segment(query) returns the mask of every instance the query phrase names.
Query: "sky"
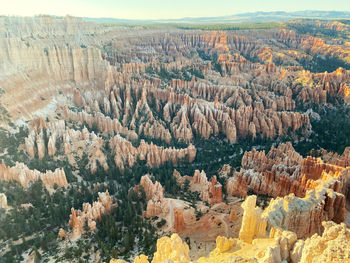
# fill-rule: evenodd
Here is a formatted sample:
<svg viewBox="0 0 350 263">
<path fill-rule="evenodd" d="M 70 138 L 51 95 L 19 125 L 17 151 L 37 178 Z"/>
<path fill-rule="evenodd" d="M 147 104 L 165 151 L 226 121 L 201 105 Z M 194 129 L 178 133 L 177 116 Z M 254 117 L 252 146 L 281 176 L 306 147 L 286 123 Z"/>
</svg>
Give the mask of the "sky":
<svg viewBox="0 0 350 263">
<path fill-rule="evenodd" d="M 54 1 L 50 0 L 0 0 L 0 15 L 8 15 L 29 16 L 41 14 L 46 14 L 62 16 L 69 15 L 84 17 L 104 17 L 128 19 L 170 19 L 188 17 L 208 17 L 229 15 L 248 12 L 263 11 L 297 11 L 304 10 L 345 11 L 350 11 L 350 0 L 248 0 L 58 0 Z"/>
</svg>

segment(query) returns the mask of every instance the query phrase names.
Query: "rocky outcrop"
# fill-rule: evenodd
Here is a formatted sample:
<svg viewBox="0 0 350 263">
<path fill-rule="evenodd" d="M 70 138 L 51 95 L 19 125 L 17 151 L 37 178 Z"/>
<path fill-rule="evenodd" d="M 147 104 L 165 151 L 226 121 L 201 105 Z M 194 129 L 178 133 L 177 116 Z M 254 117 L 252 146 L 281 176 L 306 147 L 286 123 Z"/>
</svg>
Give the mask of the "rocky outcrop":
<svg viewBox="0 0 350 263">
<path fill-rule="evenodd" d="M 190 182 L 189 186 L 191 191 L 200 193 L 200 197 L 202 200 L 211 204 L 222 203 L 222 185 L 217 181 L 217 177 L 213 176 L 209 181 L 204 171 L 195 170 L 193 177 L 186 176 L 182 177 L 175 169 L 173 175 L 176 178 L 177 182 L 181 187 L 186 179 Z"/>
<path fill-rule="evenodd" d="M 182 209 L 174 208 L 174 229 L 176 233 L 179 233 L 185 230 L 185 225 L 183 211 Z"/>
<path fill-rule="evenodd" d="M 108 170 L 108 166 L 105 155 L 102 150 L 105 145 L 104 140 L 93 132 L 89 132 L 85 126 L 81 131 L 68 128 L 63 120 L 47 122 L 40 118 L 33 121 L 31 126 L 31 130 L 27 138 L 25 138 L 25 142 L 24 149 L 31 158 L 37 157 L 41 159 L 45 156 L 63 155 L 63 153 L 68 157 L 68 161 L 74 166 L 76 165 L 76 157 L 82 158 L 83 154 L 87 154 L 88 160 L 87 169 L 90 169 L 91 173 L 95 173 L 99 165 L 106 171 Z"/>
<path fill-rule="evenodd" d="M 60 228 L 58 234 L 59 239 L 62 240 L 67 238 L 65 237 L 67 237 L 65 232 L 64 229 Z"/>
<path fill-rule="evenodd" d="M 323 222 L 322 225 L 324 227 L 324 231 L 322 235 L 318 235 L 316 234 L 309 238 L 305 240 L 298 240 L 295 245 L 292 252 L 291 258 L 291 262 L 295 263 L 300 262 L 300 263 L 315 262 L 317 261 L 322 262 L 343 262 L 350 258 L 350 253 L 349 249 L 350 245 L 350 231 L 345 224 L 340 224 L 338 225 L 333 222 Z"/>
<path fill-rule="evenodd" d="M 210 263 L 214 262 L 223 263 L 235 262 L 242 263 L 254 262 L 265 263 L 277 263 L 284 262 L 303 263 L 314 262 L 315 259 L 324 262 L 332 262 L 339 263 L 350 257 L 349 244 L 350 246 L 350 230 L 343 224 L 336 224 L 333 222 L 323 222 L 325 230 L 322 235 L 315 234 L 314 236 L 305 240 L 297 239 L 295 233 L 287 231 L 281 231 L 277 229 L 272 230 L 269 235 L 263 238 L 253 240 L 252 244 L 236 239 L 219 236 L 216 240 L 216 248 L 210 252 L 209 257 L 202 257 L 192 262 L 189 257 L 189 248 L 181 239 L 178 235 L 174 234 L 170 237 L 163 237 L 157 241 L 157 251 L 151 263 L 159 263 L 169 260 L 186 263 L 194 262 L 201 263 Z M 134 263 L 140 262 L 145 263 L 149 263 L 146 256 L 142 255 L 135 259 Z M 112 259 L 110 263 L 126 262 Z"/>
<path fill-rule="evenodd" d="M 152 143 L 148 144 L 143 140 L 141 140 L 140 144 L 137 148 L 133 146 L 131 142 L 123 138 L 119 134 L 110 139 L 110 148 L 114 151 L 115 155 L 115 163 L 122 171 L 126 167 L 132 167 L 138 158 L 141 160 L 146 160 L 149 166 L 159 166 L 167 161 L 171 161 L 175 166 L 179 159 L 184 159 L 189 162 L 193 161 L 196 155 L 196 148 L 191 144 L 186 148 L 182 149 L 166 148 L 158 146 Z"/>
<path fill-rule="evenodd" d="M 110 134 L 119 133 L 127 137 L 128 139 L 135 140 L 138 138 L 137 134 L 133 131 L 129 131 L 127 128 L 123 127 L 117 119 L 112 119 L 107 116 L 107 117 L 102 114 L 97 114 L 93 115 L 88 113 L 84 111 L 78 112 L 74 112 L 70 110 L 65 106 L 63 110 L 63 115 L 68 119 L 76 121 L 82 123 L 86 123 L 91 129 L 95 124 L 100 132 Z"/>
<path fill-rule="evenodd" d="M 241 204 L 244 211 L 241 228 L 239 234 L 239 239 L 247 243 L 251 243 L 253 239 L 257 238 L 266 237 L 266 225 L 267 225 L 266 221 L 261 218 L 262 210 L 258 207 L 256 207 L 256 196 L 252 195 L 247 197 L 245 201 Z"/>
<path fill-rule="evenodd" d="M 329 185 L 332 189 L 347 196 L 349 182 L 348 177 L 348 173 L 343 166 L 347 165 L 348 154 L 346 149 L 342 156 L 334 155 L 324 152 L 325 159 L 330 163 L 325 162 L 320 158 L 308 157 L 303 159 L 294 149 L 290 143 L 281 144 L 276 148 L 273 146 L 267 155 L 264 151 L 259 151 L 253 150 L 244 154 L 242 158 L 242 167 L 239 172 L 233 171 L 223 171 L 224 176 L 227 177 L 225 186 L 228 194 L 244 197 L 247 195 L 247 191 L 251 190 L 256 193 L 269 195 L 275 197 L 280 196 L 282 197 L 292 193 L 299 197 L 304 197 L 308 189 L 314 189 L 319 184 L 314 181 L 326 179 L 322 176 L 325 173 L 336 179 L 333 185 Z"/>
<path fill-rule="evenodd" d="M 182 263 L 189 262 L 190 260 L 188 253 L 189 255 L 189 248 L 187 244 L 181 240 L 181 239 L 178 235 L 174 234 L 170 237 L 164 237 L 160 238 L 157 242 L 157 250 L 154 254 L 154 256 L 152 262 L 164 262 L 169 260 L 170 261 Z"/>
<path fill-rule="evenodd" d="M 141 189 L 144 190 L 147 203 L 147 207 L 143 214 L 146 217 L 156 217 L 160 220 L 164 220 L 167 222 L 161 228 L 164 233 L 178 233 L 182 236 L 190 236 L 195 235 L 199 242 L 206 241 L 214 241 L 218 235 L 237 235 L 236 231 L 239 226 L 241 209 L 238 204 L 228 205 L 222 202 L 210 205 L 205 202 L 201 202 L 197 203 L 196 209 L 190 206 L 189 202 L 178 199 L 164 198 L 163 194 L 164 190 L 158 182 L 152 182 L 148 174 L 142 177 L 139 185 L 134 187 L 134 191 L 139 194 Z M 193 178 L 186 176 L 182 177 L 178 175 L 183 183 L 188 178 Z M 190 184 L 190 190 L 194 191 L 193 185 L 197 189 L 201 184 L 192 185 Z M 208 197 L 208 186 L 211 183 L 207 181 L 206 193 Z M 232 214 L 230 217 L 230 209 Z"/>
<path fill-rule="evenodd" d="M 54 171 L 46 171 L 44 174 L 37 170 L 30 170 L 25 164 L 16 162 L 15 166 L 12 167 L 6 166 L 3 161 L 0 165 L 0 180 L 9 181 L 16 181 L 20 184 L 25 188 L 29 186 L 33 182 L 41 180 L 45 187 L 53 187 L 56 185 L 59 187 L 64 187 L 68 186 L 68 183 L 65 174 L 64 170 L 58 168 Z"/>
<path fill-rule="evenodd" d="M 325 104 L 327 101 L 327 97 L 339 97 L 343 98 L 345 102 L 349 102 L 349 81 L 350 71 L 342 68 L 339 68 L 333 72 L 329 73 L 311 73 L 308 71 L 302 71 L 299 73 L 299 77 L 295 79 L 295 85 L 302 86 L 297 98 L 298 99 L 305 103 L 312 101 L 318 104 Z"/>
<path fill-rule="evenodd" d="M 337 223 L 341 223 L 345 220 L 346 212 L 345 205 L 346 201 L 344 195 L 334 191 L 330 187 L 335 184 L 336 179 L 326 174 L 324 179 L 316 181 L 320 184 L 313 190 L 308 190 L 304 198 L 295 197 L 293 194 L 280 198 L 271 201 L 268 207 L 264 211 L 262 216 L 267 222 L 267 228 L 276 227 L 292 231 L 296 233 L 301 238 L 307 237 L 312 235 L 315 233 L 321 234 L 323 229 L 322 228 L 321 222 L 331 220 Z"/>
<path fill-rule="evenodd" d="M 144 216 L 150 218 L 156 216 L 160 214 L 166 215 L 169 211 L 167 204 L 167 200 L 163 197 L 164 190 L 161 184 L 158 182 L 153 183 L 150 178 L 148 174 L 142 176 L 139 185 L 142 186 L 145 192 L 147 201 L 147 207 L 145 213 L 144 211 Z"/>
<path fill-rule="evenodd" d="M 239 239 L 220 236 L 216 237 L 216 248 L 210 252 L 209 257 L 202 257 L 193 261 L 199 263 L 208 263 L 216 262 L 220 263 L 239 262 L 244 262 L 277 263 L 284 262 L 303 263 L 312 262 L 316 259 L 323 262 L 342 262 L 350 256 L 350 230 L 343 224 L 337 224 L 333 222 L 323 222 L 324 231 L 322 235 L 315 234 L 311 237 L 304 240 L 298 239 L 296 233 L 289 231 L 284 231 L 278 228 L 271 228 L 268 234 L 266 234 L 266 224 L 261 216 L 261 211 L 255 207 L 256 196 L 249 196 L 242 205 L 244 208 L 244 215 Z M 163 237 L 157 241 L 157 249 L 151 262 L 154 263 L 169 261 L 188 263 L 192 262 L 189 258 L 189 248 L 187 244 L 183 242 L 177 234 L 174 234 L 170 237 Z M 149 263 L 147 256 L 141 255 L 135 259 L 135 262 Z M 125 262 L 112 259 L 110 263 Z"/>
<path fill-rule="evenodd" d="M 342 155 L 337 154 L 339 153 L 328 152 L 325 150 L 324 149 L 320 150 L 320 155 L 321 155 L 324 162 L 338 166 L 344 167 L 345 168 L 350 166 L 350 147 L 346 147 Z"/>
<path fill-rule="evenodd" d="M 240 172 L 234 172 L 232 176 L 228 178 L 226 185 L 227 194 L 237 195 L 242 197 L 246 196 L 247 190 L 250 189 L 257 193 L 266 194 L 276 197 L 277 196 L 284 196 L 293 193 L 298 196 L 303 196 L 305 193 L 305 187 L 298 180 L 300 176 L 300 165 L 303 159 L 294 149 L 289 142 L 285 144 L 280 144 L 276 149 L 273 145 L 267 155 L 264 151 L 257 151 L 254 149 L 249 152 L 245 152 L 242 158 L 242 168 Z"/>
<path fill-rule="evenodd" d="M 73 229 L 72 233 L 70 233 L 70 238 L 75 239 L 80 238 L 81 234 L 85 232 L 85 224 L 91 232 L 96 230 L 96 222 L 100 220 L 104 214 L 110 213 L 113 207 L 117 206 L 117 203 L 114 203 L 107 190 L 106 192 L 98 193 L 98 200 L 91 205 L 90 203 L 83 203 L 83 210 L 76 210 L 73 208 L 71 209 L 71 213 L 69 221 L 69 224 Z"/>
<path fill-rule="evenodd" d="M 324 173 L 324 177 L 316 181 L 317 185 L 314 190 L 307 190 L 305 198 L 298 198 L 293 193 L 282 198 L 279 197 L 271 200 L 267 208 L 263 212 L 259 207 L 255 207 L 256 197 L 252 196 L 248 196 L 246 200 L 242 205 L 245 211 L 243 216 L 242 225 L 240 233 L 240 238 L 248 242 L 259 236 L 264 236 L 266 230 L 269 231 L 273 228 L 277 228 L 290 231 L 295 232 L 299 238 L 309 237 L 315 233 L 322 234 L 322 228 L 321 222 L 332 220 L 337 223 L 344 222 L 346 215 L 345 205 L 346 201 L 344 195 L 331 189 L 337 180 L 330 175 Z"/>
<path fill-rule="evenodd" d="M 301 174 L 304 175 L 306 180 L 317 180 L 321 178 L 323 172 L 329 173 L 338 174 L 344 170 L 344 167 L 339 166 L 328 163 L 326 163 L 320 158 L 315 158 L 308 156 L 307 158 L 303 159 L 301 166 Z"/>
<path fill-rule="evenodd" d="M 147 174 L 143 176 L 142 175 L 140 182 L 140 186 L 142 186 L 145 192 L 147 200 L 149 200 L 155 196 L 159 197 L 157 198 L 159 199 L 163 199 L 163 194 L 164 190 L 162 186 L 159 182 L 156 181 L 155 183 L 152 182 L 148 174 Z"/>
<path fill-rule="evenodd" d="M 0 208 L 7 209 L 8 207 L 7 202 L 7 198 L 5 194 L 4 193 L 0 193 Z"/>
</svg>

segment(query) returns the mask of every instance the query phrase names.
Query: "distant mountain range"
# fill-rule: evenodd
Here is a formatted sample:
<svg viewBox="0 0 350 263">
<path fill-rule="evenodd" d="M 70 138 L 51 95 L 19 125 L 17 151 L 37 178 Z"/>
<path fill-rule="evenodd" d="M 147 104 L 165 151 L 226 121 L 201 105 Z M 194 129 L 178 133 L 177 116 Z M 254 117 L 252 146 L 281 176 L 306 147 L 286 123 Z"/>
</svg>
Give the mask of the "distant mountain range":
<svg viewBox="0 0 350 263">
<path fill-rule="evenodd" d="M 179 19 L 144 20 L 118 19 L 116 18 L 84 18 L 84 20 L 96 22 L 101 23 L 233 23 L 256 22 L 271 22 L 286 21 L 300 18 L 319 19 L 350 19 L 350 11 L 324 11 L 306 10 L 304 11 L 288 12 L 282 11 L 266 12 L 262 12 L 244 13 L 226 16 L 212 17 L 199 17 L 195 18 L 191 17 L 187 17 Z"/>
</svg>

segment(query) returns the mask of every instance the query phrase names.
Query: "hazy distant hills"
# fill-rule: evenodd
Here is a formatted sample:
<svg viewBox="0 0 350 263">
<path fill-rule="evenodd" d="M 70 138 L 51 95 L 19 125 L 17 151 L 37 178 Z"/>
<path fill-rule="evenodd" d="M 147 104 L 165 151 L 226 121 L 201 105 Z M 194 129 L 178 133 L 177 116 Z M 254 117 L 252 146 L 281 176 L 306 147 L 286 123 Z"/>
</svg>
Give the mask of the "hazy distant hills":
<svg viewBox="0 0 350 263">
<path fill-rule="evenodd" d="M 306 11 L 288 12 L 281 11 L 269 12 L 262 12 L 244 13 L 226 16 L 212 17 L 200 17 L 196 18 L 188 17 L 179 19 L 175 19 L 147 20 L 131 20 L 127 19 L 105 18 L 83 18 L 87 21 L 92 21 L 102 23 L 231 23 L 254 22 L 269 22 L 286 21 L 295 19 L 299 18 L 320 19 L 350 19 L 350 11 L 324 11 L 304 10 Z"/>
</svg>

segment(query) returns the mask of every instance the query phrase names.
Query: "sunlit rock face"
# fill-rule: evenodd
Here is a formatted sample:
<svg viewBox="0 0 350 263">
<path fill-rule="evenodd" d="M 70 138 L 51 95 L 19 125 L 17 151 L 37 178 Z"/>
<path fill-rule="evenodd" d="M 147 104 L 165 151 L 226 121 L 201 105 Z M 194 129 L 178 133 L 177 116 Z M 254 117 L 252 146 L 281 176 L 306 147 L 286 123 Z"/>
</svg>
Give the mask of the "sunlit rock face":
<svg viewBox="0 0 350 263">
<path fill-rule="evenodd" d="M 242 206 L 245 211 L 242 222 L 240 234 L 240 238 L 248 242 L 258 237 L 265 235 L 265 231 L 269 231 L 273 228 L 277 228 L 294 232 L 300 238 L 310 237 L 315 233 L 321 234 L 323 230 L 322 221 L 327 221 L 332 220 L 337 223 L 345 222 L 346 210 L 345 205 L 346 201 L 344 195 L 335 191 L 331 187 L 336 183 L 336 179 L 324 172 L 323 178 L 316 181 L 318 186 L 313 190 L 308 190 L 304 198 L 296 197 L 293 193 L 282 198 L 279 197 L 271 200 L 267 208 L 263 210 L 255 206 L 256 202 L 256 197 L 252 196 L 248 196 Z"/>
<path fill-rule="evenodd" d="M 349 194 L 349 174 L 348 167 L 349 151 L 347 147 L 342 155 L 333 154 L 321 150 L 322 158 L 307 157 L 303 158 L 297 153 L 289 142 L 281 144 L 277 148 L 273 147 L 266 155 L 264 151 L 258 151 L 254 149 L 249 152 L 245 152 L 242 159 L 242 167 L 240 171 L 223 170 L 223 174 L 227 179 L 225 186 L 228 194 L 245 197 L 248 190 L 261 194 L 266 194 L 273 197 L 282 197 L 292 193 L 298 197 L 305 197 L 307 190 L 313 189 L 322 184 L 323 181 L 330 177 L 334 179 L 331 184 L 323 184 L 327 187 L 334 190 L 335 192 L 343 194 L 347 197 Z"/>
<path fill-rule="evenodd" d="M 44 174 L 37 170 L 30 170 L 25 164 L 16 162 L 15 166 L 12 167 L 6 166 L 3 161 L 0 165 L 0 180 L 9 181 L 16 181 L 22 185 L 22 187 L 27 188 L 31 183 L 36 181 L 41 180 L 44 186 L 53 188 L 56 184 L 59 187 L 64 187 L 68 186 L 68 183 L 65 174 L 64 170 L 58 168 L 54 171 L 46 171 Z"/>
<path fill-rule="evenodd" d="M 329 188 L 328 185 L 333 183 L 334 179 L 331 177 L 327 177 L 326 182 L 322 181 L 318 187 L 314 190 L 308 190 L 304 198 L 298 198 L 291 194 L 283 198 L 278 198 L 271 201 L 269 205 L 264 211 L 262 217 L 266 219 L 268 224 L 268 228 L 277 227 L 295 232 L 299 238 L 309 237 L 315 233 L 321 234 L 323 230 L 321 222 L 331 220 L 338 223 L 344 222 L 346 215 L 345 205 L 346 201 L 344 195 L 336 192 Z"/>
<path fill-rule="evenodd" d="M 241 229 L 240 228 L 239 238 L 244 241 L 248 243 L 251 243 L 253 239 L 261 237 L 265 237 L 266 233 L 266 226 L 267 224 L 265 220 L 262 220 L 261 216 L 262 212 L 260 208 L 256 206 L 256 196 L 248 196 L 242 205 L 244 212 Z"/>
<path fill-rule="evenodd" d="M 349 249 L 350 245 L 350 230 L 343 223 L 338 225 L 332 222 L 323 222 L 322 225 L 324 227 L 324 231 L 322 235 L 313 235 L 312 237 L 305 240 L 298 240 L 293 249 L 291 259 L 293 263 L 296 262 L 304 263 L 320 261 L 321 262 L 346 262 L 350 257 L 350 253 Z"/>
<path fill-rule="evenodd" d="M 266 228 L 268 223 L 261 210 L 255 207 L 256 196 L 249 196 L 242 205 L 244 209 L 244 214 L 239 238 L 230 238 L 218 236 L 216 240 L 216 248 L 210 252 L 209 257 L 202 257 L 195 260 L 193 262 L 202 263 L 217 262 L 223 263 L 236 262 L 264 262 L 272 263 L 289 262 L 298 263 L 296 262 L 310 263 L 317 259 L 323 262 L 342 262 L 350 256 L 350 230 L 343 224 L 337 224 L 330 221 L 321 223 L 325 230 L 322 235 L 315 234 L 311 237 L 304 239 L 298 239 L 296 233 L 289 231 L 285 231 L 278 227 Z M 187 244 L 183 242 L 177 234 L 174 234 L 170 237 L 163 237 L 157 241 L 157 250 L 154 255 L 152 263 L 169 262 L 167 261 L 190 263 L 189 252 L 189 248 Z M 135 263 L 140 262 L 149 263 L 147 256 L 142 255 L 135 258 Z M 125 262 L 120 260 L 112 259 L 110 263 Z"/>
</svg>

